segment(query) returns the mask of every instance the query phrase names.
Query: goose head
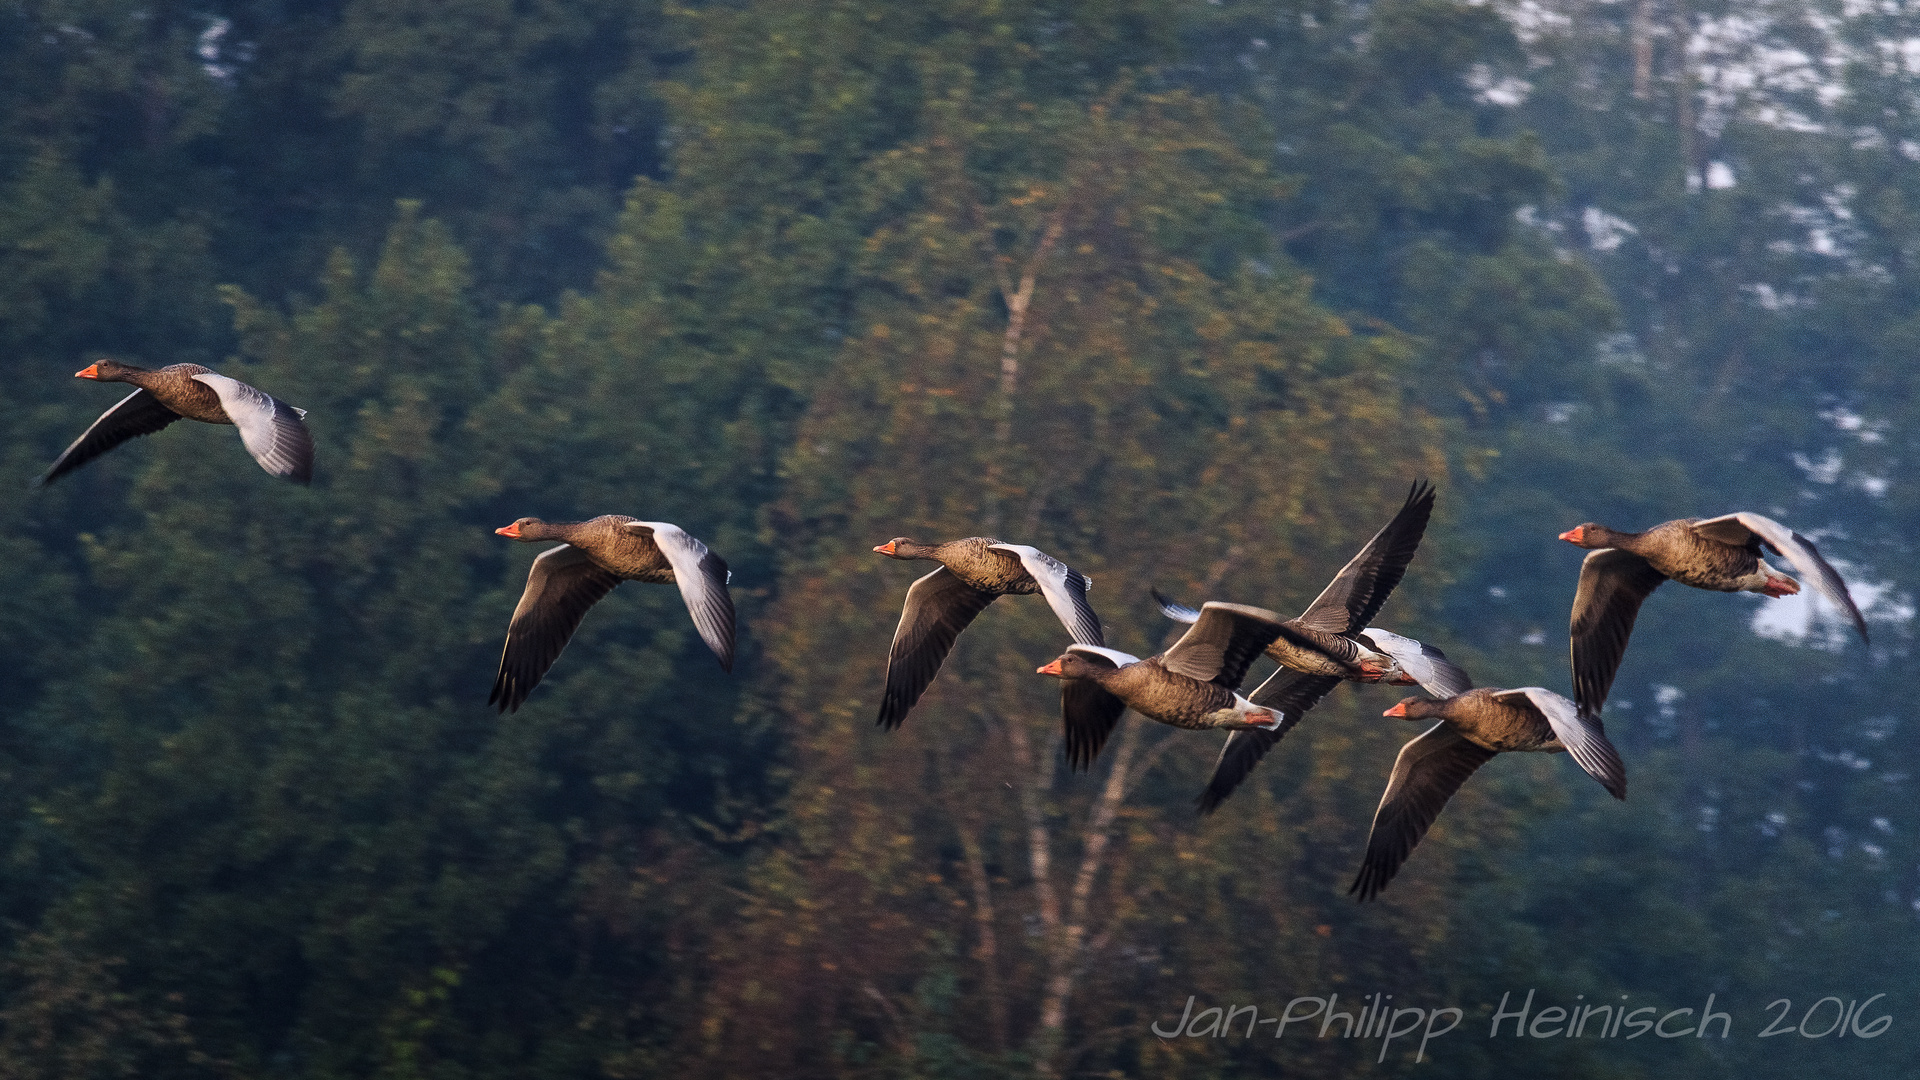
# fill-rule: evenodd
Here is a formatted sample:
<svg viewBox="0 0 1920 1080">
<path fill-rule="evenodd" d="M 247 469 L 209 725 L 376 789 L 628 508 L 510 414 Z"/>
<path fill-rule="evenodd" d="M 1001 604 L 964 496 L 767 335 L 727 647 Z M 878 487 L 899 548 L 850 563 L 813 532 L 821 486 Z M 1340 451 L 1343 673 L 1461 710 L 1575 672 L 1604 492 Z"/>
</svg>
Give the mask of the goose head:
<svg viewBox="0 0 1920 1080">
<path fill-rule="evenodd" d="M 1036 669 L 1036 673 L 1051 676 L 1065 680 L 1080 679 L 1096 679 L 1102 674 L 1117 670 L 1112 664 L 1097 662 L 1076 652 L 1067 652 L 1049 663 Z"/>
<path fill-rule="evenodd" d="M 1585 549 L 1600 549 L 1618 546 L 1615 539 L 1621 535 L 1608 527 L 1594 522 L 1586 522 L 1559 534 L 1558 538 Z"/>
<path fill-rule="evenodd" d="M 895 559 L 906 560 L 925 558 L 932 549 L 926 545 L 922 545 L 908 537 L 897 537 L 874 547 L 873 551 Z"/>
<path fill-rule="evenodd" d="M 545 522 L 536 517 L 523 517 L 508 525 L 494 530 L 496 534 L 524 542 L 537 540 L 544 537 Z"/>
<path fill-rule="evenodd" d="M 1442 707 L 1446 702 L 1420 697 L 1408 697 L 1383 712 L 1382 716 L 1416 721 L 1422 720 L 1442 715 Z"/>
<path fill-rule="evenodd" d="M 76 378 L 98 381 L 120 381 L 126 374 L 145 370 L 107 358 L 103 358 L 90 364 L 75 374 Z"/>
</svg>

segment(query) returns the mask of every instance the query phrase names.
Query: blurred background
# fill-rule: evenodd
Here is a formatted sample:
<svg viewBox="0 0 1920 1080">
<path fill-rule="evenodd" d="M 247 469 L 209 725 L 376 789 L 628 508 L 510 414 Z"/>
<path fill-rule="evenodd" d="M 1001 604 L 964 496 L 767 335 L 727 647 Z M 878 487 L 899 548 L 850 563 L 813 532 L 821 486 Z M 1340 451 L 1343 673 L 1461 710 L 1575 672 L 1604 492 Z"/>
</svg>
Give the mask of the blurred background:
<svg viewBox="0 0 1920 1080">
<path fill-rule="evenodd" d="M 1234 1076 L 1881 1077 L 1920 1072 L 1919 724 L 1907 716 L 1920 420 L 1920 7 L 1832 0 L 1110 0 L 746 0 L 678 5 L 639 0 L 15 0 L 0 7 L 0 343 L 6 355 L 0 506 L 0 1077 L 759 1077 Z M 1066 642 L 1044 603 L 1005 599 L 979 618 L 903 730 L 873 729 L 887 647 L 914 566 L 870 554 L 886 538 L 993 534 L 1038 546 L 1088 573 L 1112 645 L 1145 655 L 1168 633 L 1146 590 L 1299 610 L 1421 477 L 1441 486 L 1436 523 L 1380 624 L 1442 646 L 1484 685 L 1568 687 L 1565 627 L 1581 555 L 1558 531 L 1754 509 L 1817 539 L 1869 614 L 1870 650 L 1814 602 L 1663 589 L 1647 603 L 1607 714 L 1633 786 L 1620 805 L 1559 755 L 1504 756 L 1474 777 L 1376 905 L 1344 896 L 1406 724 L 1379 718 L 1395 689 L 1340 687 L 1211 819 L 1192 811 L 1220 739 L 1128 719 L 1090 775 L 1063 767 L 1055 683 L 1032 673 Z M 567 521 L 605 512 L 676 521 L 729 559 L 744 629 L 735 676 L 719 673 L 672 590 L 631 584 L 600 604 L 524 710 L 496 717 L 484 699 L 533 548 L 490 534 L 522 514 Z M 180 424 L 36 493 L 25 484 L 119 394 L 70 377 L 97 356 L 213 365 L 310 411 L 319 470 L 306 490 L 264 476 L 227 430 Z M 1425 1054 L 1360 1038 L 1152 1036 L 1182 1011 L 1336 994 L 1467 1014 Z M 1730 1038 L 1486 1038 L 1490 1007 L 1534 989 L 1539 1006 L 1615 1001 L 1729 1011 Z M 1885 1033 L 1823 1036 L 1818 999 L 1875 996 Z"/>
</svg>

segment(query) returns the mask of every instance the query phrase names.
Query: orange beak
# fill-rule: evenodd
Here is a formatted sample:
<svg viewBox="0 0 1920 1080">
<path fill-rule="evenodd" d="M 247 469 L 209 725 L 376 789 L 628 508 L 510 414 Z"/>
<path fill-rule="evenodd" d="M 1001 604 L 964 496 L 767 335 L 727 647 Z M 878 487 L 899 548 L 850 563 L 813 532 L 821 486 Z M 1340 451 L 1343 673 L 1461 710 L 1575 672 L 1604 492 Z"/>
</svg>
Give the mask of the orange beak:
<svg viewBox="0 0 1920 1080">
<path fill-rule="evenodd" d="M 1059 658 L 1055 660 L 1036 669 L 1036 673 L 1058 677 L 1063 674 Z"/>
<path fill-rule="evenodd" d="M 517 522 L 495 530 L 496 534 L 510 538 L 519 539 L 521 535 Z"/>
<path fill-rule="evenodd" d="M 896 554 L 895 544 L 891 541 L 874 547 L 871 551 L 890 556 Z"/>
<path fill-rule="evenodd" d="M 1562 540 L 1577 544 L 1583 542 L 1583 528 L 1577 525 L 1576 527 L 1560 534 L 1558 538 Z"/>
<path fill-rule="evenodd" d="M 1405 703 L 1398 703 L 1381 714 L 1385 717 L 1405 718 L 1407 714 Z"/>
<path fill-rule="evenodd" d="M 75 374 L 76 378 L 95 380 L 100 378 L 96 362 L 88 366 Z"/>
</svg>

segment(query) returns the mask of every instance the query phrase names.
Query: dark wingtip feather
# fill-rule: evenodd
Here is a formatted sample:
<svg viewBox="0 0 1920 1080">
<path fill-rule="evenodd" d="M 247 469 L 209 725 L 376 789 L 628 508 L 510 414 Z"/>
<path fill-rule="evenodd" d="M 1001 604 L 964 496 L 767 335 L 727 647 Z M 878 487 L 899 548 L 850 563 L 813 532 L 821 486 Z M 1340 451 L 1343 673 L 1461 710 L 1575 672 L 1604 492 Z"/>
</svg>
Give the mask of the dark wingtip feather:
<svg viewBox="0 0 1920 1080">
<path fill-rule="evenodd" d="M 1199 616 L 1198 610 L 1172 600 L 1150 587 L 1150 595 L 1160 608 L 1164 616 L 1176 622 L 1183 622 L 1191 625 Z"/>
<path fill-rule="evenodd" d="M 1365 903 L 1372 902 L 1384 887 L 1385 882 L 1376 880 L 1377 876 L 1371 867 L 1364 867 L 1356 876 L 1346 895 L 1356 896 L 1356 903 Z"/>
<path fill-rule="evenodd" d="M 510 679 L 503 674 L 496 681 L 489 695 L 488 706 L 497 706 L 497 711 L 501 714 L 516 712 L 522 701 L 515 699 Z"/>
</svg>

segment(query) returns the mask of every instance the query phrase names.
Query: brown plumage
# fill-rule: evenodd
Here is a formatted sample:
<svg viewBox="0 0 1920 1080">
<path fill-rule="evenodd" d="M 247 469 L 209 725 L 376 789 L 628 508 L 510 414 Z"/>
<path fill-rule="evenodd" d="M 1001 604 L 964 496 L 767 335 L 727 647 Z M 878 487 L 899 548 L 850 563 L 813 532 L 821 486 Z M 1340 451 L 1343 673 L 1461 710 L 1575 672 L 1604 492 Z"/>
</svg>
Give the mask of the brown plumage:
<svg viewBox="0 0 1920 1080">
<path fill-rule="evenodd" d="M 257 389 L 196 364 L 176 364 L 153 371 L 111 360 L 101 360 L 76 373 L 76 378 L 133 384 L 137 389 L 97 419 L 33 484 L 39 486 L 52 482 L 132 438 L 155 433 L 182 418 L 237 427 L 248 451 L 269 474 L 304 484 L 311 480 L 315 446 L 303 422 L 305 413 Z"/>
<path fill-rule="evenodd" d="M 1062 679 L 1062 714 L 1068 762 L 1073 769 L 1087 769 L 1128 706 L 1156 721 L 1182 728 L 1244 730 L 1276 727 L 1279 717 L 1269 709 L 1259 708 L 1236 692 L 1249 666 L 1278 632 L 1283 621 L 1277 613 L 1245 605 L 1208 602 L 1186 634 L 1163 653 L 1143 660 L 1114 649 L 1078 644 L 1037 672 Z"/>
<path fill-rule="evenodd" d="M 1865 622 L 1841 578 L 1807 538 L 1760 514 L 1740 512 L 1711 519 L 1688 518 L 1666 522 L 1639 533 L 1622 533 L 1591 521 L 1560 534 L 1560 539 L 1594 551 L 1583 562 L 1570 620 L 1570 654 L 1576 702 L 1582 709 L 1598 715 L 1608 695 L 1643 600 L 1667 580 L 1716 592 L 1752 591 L 1773 598 L 1797 593 L 1801 587 L 1793 578 L 1768 565 L 1762 556 L 1767 550 L 1786 558 L 1833 604 L 1847 615 L 1865 642 L 1868 636 Z"/>
<path fill-rule="evenodd" d="M 1577 763 L 1618 799 L 1626 798 L 1624 767 L 1596 717 L 1586 716 L 1567 698 L 1536 686 L 1509 690 L 1482 687 L 1441 701 L 1409 697 L 1382 714 L 1413 720 L 1438 718 L 1441 722 L 1406 744 L 1399 754 L 1374 819 L 1361 869 L 1349 891 L 1363 902 L 1374 898 L 1391 881 L 1447 802 L 1476 769 L 1502 752 L 1570 752 Z"/>
<path fill-rule="evenodd" d="M 1085 597 L 1091 583 L 1083 575 L 1035 548 L 984 537 L 972 537 L 928 546 L 902 536 L 872 549 L 893 559 L 937 561 L 940 568 L 912 583 L 890 651 L 885 688 L 876 724 L 889 730 L 902 723 L 939 670 L 960 633 L 998 596 L 1042 594 L 1076 643 L 1099 646 L 1104 642 L 1100 621 Z"/>
<path fill-rule="evenodd" d="M 622 515 L 605 515 L 579 523 L 547 523 L 527 516 L 495 532 L 522 542 L 564 541 L 535 559 L 522 597 L 513 614 L 489 703 L 504 712 L 517 710 L 564 649 L 588 610 L 623 580 L 678 585 L 698 632 L 726 671 L 731 671 L 734 649 L 735 614 L 727 587 L 730 573 L 724 560 L 677 526 L 664 522 L 649 522 Z"/>
</svg>

